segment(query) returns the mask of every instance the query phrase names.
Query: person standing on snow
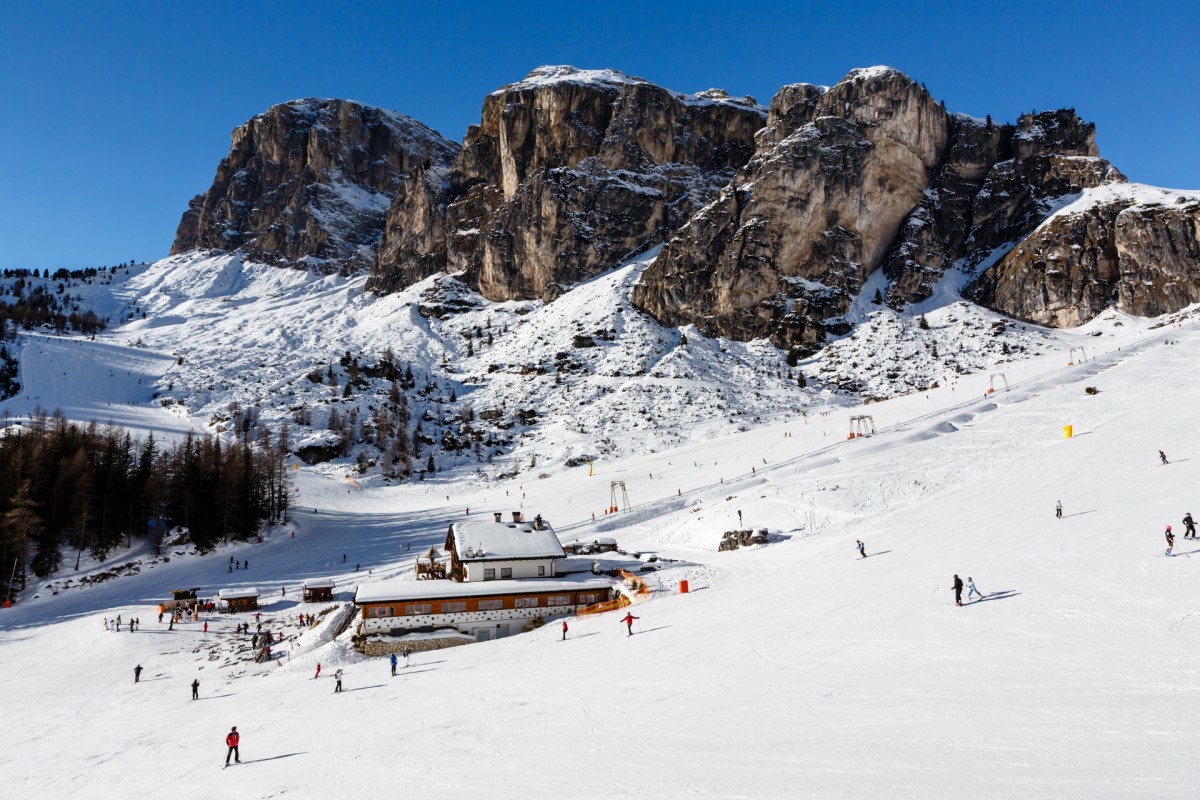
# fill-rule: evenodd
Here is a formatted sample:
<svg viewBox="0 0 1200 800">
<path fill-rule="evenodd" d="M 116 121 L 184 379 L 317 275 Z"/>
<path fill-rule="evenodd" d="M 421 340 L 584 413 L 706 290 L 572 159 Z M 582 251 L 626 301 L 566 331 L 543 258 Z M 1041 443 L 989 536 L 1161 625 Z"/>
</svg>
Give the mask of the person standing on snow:
<svg viewBox="0 0 1200 800">
<path fill-rule="evenodd" d="M 978 590 L 973 582 L 973 578 L 968 577 L 967 581 L 968 597 L 969 602 L 973 596 L 978 597 L 981 601 L 985 596 Z"/>
<path fill-rule="evenodd" d="M 953 578 L 953 587 L 955 595 L 955 602 L 957 606 L 962 606 L 962 600 L 961 596 L 964 585 L 960 577 L 956 573 Z"/>
<path fill-rule="evenodd" d="M 1197 532 L 1191 513 L 1188 511 L 1182 521 L 1185 525 L 1185 534 L 1184 538 L 1197 538 Z"/>
<path fill-rule="evenodd" d="M 397 654 L 393 652 L 390 657 L 391 676 L 395 677 L 396 673 L 398 662 Z"/>
<path fill-rule="evenodd" d="M 1056 518 L 1061 519 L 1063 516 L 1063 508 L 1061 500 L 1056 500 Z"/>
<path fill-rule="evenodd" d="M 1167 525 L 1165 532 L 1165 536 L 1167 543 L 1166 555 L 1169 556 L 1173 555 L 1172 551 L 1173 549 L 1174 537 L 1171 526 Z"/>
<path fill-rule="evenodd" d="M 1159 453 L 1161 464 L 1165 465 L 1169 463 L 1167 458 L 1162 450 L 1159 451 Z"/>
<path fill-rule="evenodd" d="M 321 665 L 319 662 L 316 666 L 316 672 L 314 676 L 314 679 L 320 678 L 319 677 L 321 670 Z"/>
<path fill-rule="evenodd" d="M 135 667 L 134 671 L 135 677 L 135 683 L 140 682 L 140 674 L 142 673 L 143 669 L 140 664 Z"/>
<path fill-rule="evenodd" d="M 632 636 L 632 621 L 640 619 L 627 612 L 626 616 L 619 621 L 624 622 L 627 626 L 627 636 Z"/>
<path fill-rule="evenodd" d="M 234 757 L 236 763 L 240 763 L 240 757 L 239 746 L 240 738 L 235 725 L 225 739 L 228 748 L 225 766 L 229 765 L 230 756 Z"/>
<path fill-rule="evenodd" d="M 334 692 L 339 693 L 343 691 L 342 684 L 342 680 L 343 670 L 340 668 L 338 668 L 335 673 L 336 684 Z"/>
<path fill-rule="evenodd" d="M 562 625 L 562 641 L 565 641 L 567 635 L 568 629 L 568 624 L 566 620 L 563 620 Z"/>
<path fill-rule="evenodd" d="M 859 553 L 861 558 L 867 557 L 865 551 L 865 547 L 864 543 L 860 540 L 856 540 L 856 547 Z"/>
<path fill-rule="evenodd" d="M 406 646 L 403 651 L 403 656 L 405 660 L 405 668 L 409 668 L 409 661 L 411 653 L 411 647 Z"/>
<path fill-rule="evenodd" d="M 192 700 L 198 700 L 199 683 L 198 679 L 194 679 L 191 685 L 192 691 Z"/>
</svg>

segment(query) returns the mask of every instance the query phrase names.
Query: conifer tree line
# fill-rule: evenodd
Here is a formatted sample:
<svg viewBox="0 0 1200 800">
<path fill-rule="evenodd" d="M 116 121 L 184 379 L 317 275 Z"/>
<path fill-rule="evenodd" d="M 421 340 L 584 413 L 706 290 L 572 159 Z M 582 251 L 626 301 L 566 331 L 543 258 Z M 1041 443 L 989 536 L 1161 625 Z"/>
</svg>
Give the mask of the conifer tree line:
<svg viewBox="0 0 1200 800">
<path fill-rule="evenodd" d="M 50 575 L 69 559 L 76 568 L 84 552 L 103 560 L 112 548 L 151 536 L 156 552 L 162 549 L 165 533 L 178 525 L 188 528 L 192 544 L 203 552 L 221 541 L 251 538 L 265 525 L 286 520 L 292 478 L 284 465 L 290 437 L 286 422 L 275 435 L 267 425 L 259 425 L 256 438 L 225 442 L 213 436 L 188 434 L 183 440 L 166 447 L 151 434 L 142 439 L 120 428 L 91 423 L 84 426 L 41 412 L 34 414 L 26 427 L 9 427 L 0 438 L 0 581 L 5 589 L 15 567 L 17 588 L 23 588 L 27 562 L 37 576 Z"/>
</svg>

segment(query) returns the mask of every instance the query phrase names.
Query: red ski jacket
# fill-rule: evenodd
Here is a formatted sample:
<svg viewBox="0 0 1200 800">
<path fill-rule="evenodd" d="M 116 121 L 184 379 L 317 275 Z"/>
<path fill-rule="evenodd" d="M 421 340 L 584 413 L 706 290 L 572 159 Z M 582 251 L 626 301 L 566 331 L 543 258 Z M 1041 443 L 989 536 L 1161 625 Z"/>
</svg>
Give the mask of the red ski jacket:
<svg viewBox="0 0 1200 800">
<path fill-rule="evenodd" d="M 226 742 L 227 746 L 234 747 L 238 746 L 240 737 L 237 732 L 232 732 L 226 736 Z"/>
</svg>

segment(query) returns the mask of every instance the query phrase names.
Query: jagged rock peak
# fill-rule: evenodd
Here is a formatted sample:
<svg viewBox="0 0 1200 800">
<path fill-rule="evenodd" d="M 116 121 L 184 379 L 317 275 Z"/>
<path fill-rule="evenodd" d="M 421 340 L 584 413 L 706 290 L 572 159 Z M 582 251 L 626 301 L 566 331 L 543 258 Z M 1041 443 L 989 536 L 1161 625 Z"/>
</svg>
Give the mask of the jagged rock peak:
<svg viewBox="0 0 1200 800">
<path fill-rule="evenodd" d="M 552 299 L 562 287 L 597 276 L 631 256 L 663 242 L 698 208 L 710 202 L 755 152 L 754 135 L 762 127 L 766 111 L 751 98 L 734 98 L 718 88 L 687 95 L 614 70 L 583 70 L 569 66 L 541 67 L 522 80 L 490 93 L 484 100 L 480 121 L 469 129 L 445 189 L 403 193 L 394 201 L 368 287 L 375 292 L 393 291 L 440 270 L 465 271 L 465 279 L 489 299 Z"/>
<path fill-rule="evenodd" d="M 582 69 L 569 65 L 546 65 L 534 69 L 522 80 L 502 87 L 491 94 L 496 96 L 515 91 L 532 90 L 566 83 L 613 88 L 642 85 L 657 88 L 664 88 L 639 76 L 631 76 L 616 69 Z M 752 96 L 734 97 L 723 89 L 711 88 L 692 94 L 669 90 L 674 97 L 688 104 L 702 104 L 713 103 L 737 105 L 765 111 Z"/>
<path fill-rule="evenodd" d="M 446 171 L 459 147 L 421 123 L 396 112 L 341 99 L 305 98 L 278 104 L 233 129 L 230 152 L 219 165 L 211 188 L 191 202 L 180 223 L 171 254 L 198 249 L 242 250 L 253 259 L 285 266 L 314 266 L 328 270 L 369 266 L 383 229 L 384 217 L 393 197 L 414 167 Z"/>
</svg>

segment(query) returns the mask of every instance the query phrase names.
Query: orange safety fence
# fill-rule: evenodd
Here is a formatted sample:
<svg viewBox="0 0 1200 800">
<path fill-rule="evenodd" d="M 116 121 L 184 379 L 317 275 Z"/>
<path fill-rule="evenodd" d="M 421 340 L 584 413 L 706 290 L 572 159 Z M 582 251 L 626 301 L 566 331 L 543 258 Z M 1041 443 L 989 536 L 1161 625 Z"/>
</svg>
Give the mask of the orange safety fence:
<svg viewBox="0 0 1200 800">
<path fill-rule="evenodd" d="M 587 606 L 576 611 L 576 616 L 585 616 L 613 611 L 628 606 L 631 602 L 627 596 L 621 595 L 619 598 Z"/>
</svg>

